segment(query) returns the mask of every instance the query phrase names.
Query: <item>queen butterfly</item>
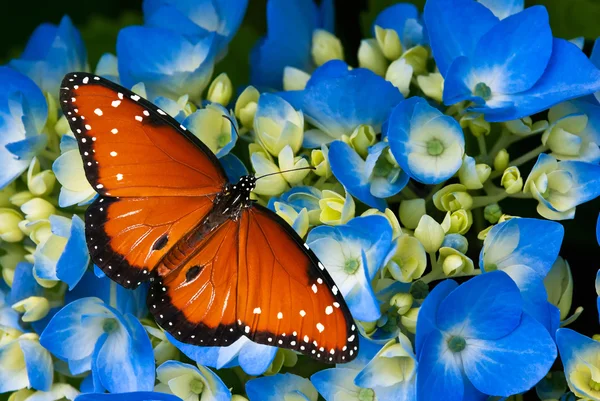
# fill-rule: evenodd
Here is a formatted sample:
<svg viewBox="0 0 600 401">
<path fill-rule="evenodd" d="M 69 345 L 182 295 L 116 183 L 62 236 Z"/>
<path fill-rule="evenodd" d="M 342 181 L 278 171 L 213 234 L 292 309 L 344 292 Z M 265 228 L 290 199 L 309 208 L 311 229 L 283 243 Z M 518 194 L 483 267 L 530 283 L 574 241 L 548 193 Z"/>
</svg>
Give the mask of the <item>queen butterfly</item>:
<svg viewBox="0 0 600 401">
<path fill-rule="evenodd" d="M 344 299 L 322 263 L 289 225 L 273 212 L 253 202 L 249 197 L 257 179 L 253 175 L 242 177 L 238 183 L 230 183 L 216 156 L 194 135 L 163 111 L 138 95 L 110 81 L 88 73 L 69 73 L 61 84 L 60 103 L 78 143 L 87 179 L 99 195 L 86 212 L 86 239 L 92 259 L 110 278 L 126 288 L 135 288 L 146 280 L 151 282 L 147 303 L 158 324 L 180 341 L 203 346 L 228 346 L 243 335 L 255 342 L 292 349 L 326 363 L 345 363 L 355 358 L 358 350 L 357 330 Z"/>
</svg>

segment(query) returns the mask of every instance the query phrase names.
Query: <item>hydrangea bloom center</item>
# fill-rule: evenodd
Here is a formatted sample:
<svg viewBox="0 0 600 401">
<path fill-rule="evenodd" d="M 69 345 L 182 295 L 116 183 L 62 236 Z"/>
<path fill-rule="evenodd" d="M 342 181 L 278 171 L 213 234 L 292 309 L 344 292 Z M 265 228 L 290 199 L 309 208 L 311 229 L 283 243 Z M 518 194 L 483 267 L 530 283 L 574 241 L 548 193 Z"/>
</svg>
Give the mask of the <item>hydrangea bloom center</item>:
<svg viewBox="0 0 600 401">
<path fill-rule="evenodd" d="M 375 398 L 375 394 L 373 390 L 369 388 L 361 388 L 358 394 L 358 400 L 361 401 L 373 401 Z"/>
<path fill-rule="evenodd" d="M 448 346 L 451 351 L 456 353 L 459 352 L 463 351 L 466 347 L 466 342 L 464 338 L 460 336 L 452 336 L 448 341 Z"/>
<path fill-rule="evenodd" d="M 439 140 L 435 138 L 427 142 L 427 151 L 429 155 L 434 156 L 438 156 L 443 153 L 444 149 L 444 147 L 443 143 Z"/>
<path fill-rule="evenodd" d="M 484 83 L 483 82 L 479 82 L 475 87 L 473 93 L 474 95 L 482 98 L 487 101 L 488 100 L 492 97 L 492 92 L 490 88 Z"/>
<path fill-rule="evenodd" d="M 104 320 L 103 325 L 103 331 L 107 333 L 111 333 L 117 330 L 118 326 L 118 321 L 114 318 L 108 318 Z"/>
<path fill-rule="evenodd" d="M 345 273 L 349 274 L 355 274 L 358 269 L 360 265 L 359 261 L 354 258 L 350 258 L 352 259 L 347 259 L 345 262 L 344 269 Z"/>
<path fill-rule="evenodd" d="M 196 394 L 200 395 L 203 391 L 204 387 L 204 383 L 200 380 L 199 379 L 195 379 L 190 382 L 190 391 Z"/>
</svg>

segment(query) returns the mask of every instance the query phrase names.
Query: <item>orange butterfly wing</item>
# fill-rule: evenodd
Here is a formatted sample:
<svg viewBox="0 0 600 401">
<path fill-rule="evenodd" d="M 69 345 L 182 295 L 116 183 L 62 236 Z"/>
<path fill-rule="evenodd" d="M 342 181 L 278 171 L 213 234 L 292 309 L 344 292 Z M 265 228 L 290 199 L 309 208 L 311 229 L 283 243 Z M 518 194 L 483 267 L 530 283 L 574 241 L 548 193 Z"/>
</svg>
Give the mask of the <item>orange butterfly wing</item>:
<svg viewBox="0 0 600 401">
<path fill-rule="evenodd" d="M 273 212 L 260 206 L 255 205 L 242 214 L 240 229 L 237 313 L 241 330 L 252 340 L 260 343 L 293 349 L 327 363 L 343 363 L 354 359 L 358 350 L 358 334 L 352 317 L 342 296 L 332 279 L 314 254 L 290 226 Z"/>
<path fill-rule="evenodd" d="M 134 288 L 149 277 L 156 265 L 187 232 L 200 223 L 211 208 L 214 197 L 227 182 L 226 175 L 218 160 L 210 150 L 176 121 L 154 105 L 130 91 L 105 79 L 86 73 L 72 73 L 64 77 L 61 87 L 60 103 L 78 143 L 87 179 L 100 195 L 86 212 L 86 237 L 92 260 L 112 279 L 127 288 Z"/>
</svg>

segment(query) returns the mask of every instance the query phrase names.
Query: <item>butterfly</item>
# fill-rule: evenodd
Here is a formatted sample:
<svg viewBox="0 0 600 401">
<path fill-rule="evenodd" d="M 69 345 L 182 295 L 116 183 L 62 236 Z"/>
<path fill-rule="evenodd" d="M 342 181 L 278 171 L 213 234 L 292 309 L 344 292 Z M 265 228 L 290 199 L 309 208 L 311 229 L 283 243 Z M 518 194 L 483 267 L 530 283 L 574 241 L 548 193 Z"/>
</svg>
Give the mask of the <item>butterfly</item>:
<svg viewBox="0 0 600 401">
<path fill-rule="evenodd" d="M 86 240 L 92 260 L 108 277 L 126 288 L 135 288 L 145 282 L 150 282 L 146 304 L 159 325 L 180 342 L 204 346 L 229 346 L 243 335 L 255 342 L 294 350 L 326 363 L 344 363 L 354 359 L 358 351 L 358 332 L 344 299 L 322 263 L 290 226 L 275 213 L 249 199 L 257 179 L 252 175 L 245 176 L 235 183 L 230 182 L 217 157 L 196 136 L 158 107 L 129 90 L 99 76 L 77 72 L 66 75 L 61 84 L 60 104 L 78 143 L 87 179 L 99 195 L 85 212 Z"/>
</svg>

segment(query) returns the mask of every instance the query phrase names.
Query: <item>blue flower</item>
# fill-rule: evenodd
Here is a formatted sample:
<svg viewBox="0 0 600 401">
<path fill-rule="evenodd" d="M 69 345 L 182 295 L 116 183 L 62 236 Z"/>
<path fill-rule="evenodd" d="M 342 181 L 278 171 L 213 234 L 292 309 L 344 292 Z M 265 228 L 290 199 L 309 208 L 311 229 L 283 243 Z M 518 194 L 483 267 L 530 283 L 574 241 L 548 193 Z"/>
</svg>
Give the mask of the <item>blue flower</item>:
<svg viewBox="0 0 600 401">
<path fill-rule="evenodd" d="M 237 31 L 242 21 L 247 8 L 248 0 L 144 0 L 143 7 L 146 26 L 168 29 L 184 35 L 192 41 L 201 39 L 213 32 L 216 32 L 217 51 L 224 50 Z"/>
<path fill-rule="evenodd" d="M 339 288 L 346 301 L 353 316 L 358 320 L 371 322 L 377 320 L 381 314 L 378 302 L 371 285 L 371 281 L 382 266 L 394 248 L 392 241 L 392 229 L 386 218 L 378 215 L 353 218 L 347 224 L 333 227 L 329 226 L 318 226 L 310 232 L 306 242 L 319 258 Z"/>
<path fill-rule="evenodd" d="M 0 171 L 0 188 L 4 188 L 29 167 L 31 159 L 45 147 L 47 140 L 47 136 L 41 133 L 45 125 L 48 114 L 48 107 L 45 97 L 37 85 L 26 76 L 8 67 L 0 67 L 0 160 L 2 160 L 2 167 Z"/>
<path fill-rule="evenodd" d="M 268 208 L 280 214 L 285 212 L 288 207 L 292 209 L 297 213 L 301 213 L 305 209 L 308 219 L 308 223 L 312 226 L 320 225 L 320 209 L 319 202 L 322 198 L 322 194 L 320 190 L 312 186 L 299 186 L 291 189 L 278 197 L 270 197 L 268 204 Z"/>
<path fill-rule="evenodd" d="M 531 193 L 538 202 L 537 210 L 539 214 L 548 219 L 557 220 L 570 219 L 574 218 L 576 206 L 594 199 L 600 195 L 600 166 L 586 162 L 576 161 L 563 161 L 559 162 L 552 156 L 545 154 L 540 154 L 537 161 L 529 175 L 525 183 L 523 191 Z"/>
<path fill-rule="evenodd" d="M 219 158 L 228 154 L 233 148 L 238 138 L 237 131 L 238 133 L 237 120 L 229 114 L 226 108 L 216 103 L 207 104 L 205 108 L 199 109 L 187 117 L 182 123 L 192 132 Z"/>
<path fill-rule="evenodd" d="M 428 295 L 420 309 L 417 323 L 416 348 L 418 362 L 417 371 L 417 401 L 436 400 L 443 393 L 448 401 L 486 399 L 485 395 L 507 396 L 528 390 L 547 374 L 556 356 L 556 348 L 550 335 L 543 326 L 524 312 L 519 290 L 509 276 L 502 272 L 493 272 L 474 277 L 459 287 L 453 280 L 443 281 Z"/>
<path fill-rule="evenodd" d="M 411 48 L 418 45 L 425 44 L 427 40 L 427 36 L 422 23 L 420 19 L 417 7 L 408 3 L 399 3 L 388 7 L 378 14 L 373 24 L 373 32 L 378 27 L 386 29 L 392 29 L 396 32 L 401 43 L 405 49 Z"/>
<path fill-rule="evenodd" d="M 358 68 L 350 70 L 347 64 L 341 61 L 334 60 L 326 63 L 320 67 L 314 72 L 300 96 L 302 108 L 307 121 L 318 128 L 306 131 L 303 146 L 313 148 L 340 138 L 344 135 L 350 136 L 357 127 L 362 124 L 369 125 L 378 133 L 390 112 L 403 98 L 402 94 L 389 82 L 369 70 L 362 68 Z"/>
<path fill-rule="evenodd" d="M 280 401 L 286 399 L 291 399 L 299 401 L 317 401 L 318 394 L 315 388 L 309 380 L 293 374 L 287 373 L 285 374 L 278 374 L 271 376 L 266 376 L 250 380 L 246 384 L 246 392 L 250 401 Z"/>
<path fill-rule="evenodd" d="M 157 368 L 157 377 L 159 384 L 154 388 L 157 392 L 173 394 L 183 400 L 190 401 L 208 400 L 215 401 L 229 401 L 231 398 L 231 393 L 227 387 L 216 374 L 209 369 L 199 365 L 198 367 L 176 361 L 166 361 Z"/>
<path fill-rule="evenodd" d="M 508 121 L 531 115 L 563 101 L 592 93 L 600 89 L 600 73 L 577 47 L 565 40 L 553 38 L 546 9 L 541 6 L 532 7 L 500 21 L 482 4 L 469 0 L 428 0 L 424 13 L 433 54 L 439 69 L 445 80 L 443 98 L 445 104 L 450 105 L 467 99 L 475 103 L 471 110 L 483 113 L 487 121 Z"/>
<path fill-rule="evenodd" d="M 492 11 L 493 14 L 501 20 L 519 12 L 521 12 L 524 8 L 524 0 L 478 0 L 478 2 L 482 4 Z"/>
<path fill-rule="evenodd" d="M 154 359 L 152 345 L 141 323 L 131 314 L 122 314 L 98 298 L 88 297 L 72 302 L 59 311 L 51 320 L 41 336 L 40 342 L 57 357 L 67 362 L 71 373 L 75 375 L 92 370 L 95 391 L 106 389 L 111 392 L 123 392 L 152 390 L 154 385 Z"/>
<path fill-rule="evenodd" d="M 128 392 L 111 394 L 103 393 L 88 393 L 79 395 L 74 401 L 182 401 L 179 397 L 169 394 L 157 392 L 143 391 L 137 392 Z"/>
<path fill-rule="evenodd" d="M 119 74 L 122 85 L 130 87 L 140 82 L 144 83 L 150 97 L 163 96 L 175 99 L 184 94 L 189 94 L 191 101 L 199 101 L 203 91 L 209 83 L 213 71 L 215 52 L 215 34 L 210 34 L 198 41 L 191 41 L 179 33 L 165 29 L 136 26 L 131 26 L 123 29 L 119 32 L 117 43 L 117 50 Z"/>
<path fill-rule="evenodd" d="M 563 363 L 566 379 L 570 389 L 578 398 L 585 399 L 596 400 L 600 399 L 600 392 L 597 386 L 598 374 L 600 371 L 600 343 L 570 329 L 562 328 L 557 331 L 556 335 L 556 339 L 561 359 Z"/>
<path fill-rule="evenodd" d="M 486 272 L 501 270 L 508 274 L 515 282 L 519 288 L 523 301 L 523 310 L 544 325 L 550 333 L 554 333 L 559 324 L 560 312 L 556 307 L 547 301 L 548 297 L 543 281 L 553 265 L 558 255 L 564 235 L 564 228 L 558 223 L 544 220 L 524 218 L 517 218 L 508 220 L 493 227 L 487 236 L 480 254 L 480 268 Z"/>
<path fill-rule="evenodd" d="M 32 388 L 45 391 L 49 391 L 53 381 L 54 369 L 50 353 L 40 344 L 38 336 L 35 334 L 26 333 L 12 340 L 9 338 L 0 343 L 0 393 L 18 390 L 24 388 Z"/>
<path fill-rule="evenodd" d="M 85 225 L 83 221 L 79 216 L 75 215 L 70 219 L 61 216 L 51 215 L 50 220 L 52 233 L 43 243 L 39 244 L 34 254 L 34 270 L 37 277 L 46 280 L 60 280 L 68 284 L 71 290 L 77 284 L 85 272 L 89 264 L 90 258 L 86 245 L 85 232 Z"/>
<path fill-rule="evenodd" d="M 28 76 L 41 88 L 44 93 L 48 93 L 54 97 L 58 97 L 60 84 L 65 74 L 74 71 L 83 71 L 88 70 L 86 50 L 80 34 L 74 26 L 68 16 L 64 16 L 58 26 L 53 24 L 45 23 L 38 26 L 31 36 L 24 51 L 19 59 L 15 59 L 10 62 L 10 66 Z"/>
<path fill-rule="evenodd" d="M 333 174 L 349 193 L 368 205 L 383 211 L 386 206 L 385 198 L 395 195 L 405 187 L 409 178 L 407 174 L 390 159 L 388 143 L 380 142 L 368 149 L 368 154 L 365 160 L 352 148 L 344 142 L 338 140 L 331 143 L 330 147 L 329 160 Z"/>
<path fill-rule="evenodd" d="M 82 159 L 78 147 L 76 139 L 69 134 L 65 134 L 61 139 L 60 147 L 61 151 L 61 155 L 52 163 L 52 169 L 57 179 L 61 185 L 58 201 L 60 207 L 67 207 L 76 204 L 80 206 L 86 205 L 92 202 L 97 195 L 96 191 L 93 189 L 86 178 Z"/>
<path fill-rule="evenodd" d="M 387 126 L 387 136 L 392 153 L 400 166 L 411 178 L 426 184 L 437 184 L 447 180 L 455 174 L 462 165 L 465 143 L 463 131 L 457 121 L 429 105 L 425 99 L 418 97 L 413 97 L 402 102 L 392 111 Z"/>
<path fill-rule="evenodd" d="M 258 375 L 262 374 L 269 368 L 277 352 L 277 348 L 253 342 L 246 337 L 241 337 L 232 345 L 225 347 L 210 347 L 196 346 L 180 342 L 175 339 L 171 335 L 167 334 L 167 338 L 188 357 L 196 362 L 200 365 L 212 367 L 218 369 L 239 366 L 249 375 Z"/>
<path fill-rule="evenodd" d="M 333 31 L 333 0 L 322 1 L 319 9 L 312 0 L 269 0 L 267 4 L 267 35 L 260 40 L 252 50 L 250 57 L 251 77 L 251 84 L 279 90 L 283 87 L 283 73 L 285 67 L 293 67 L 310 73 L 314 66 L 311 54 L 313 33 L 317 28 Z"/>
</svg>

